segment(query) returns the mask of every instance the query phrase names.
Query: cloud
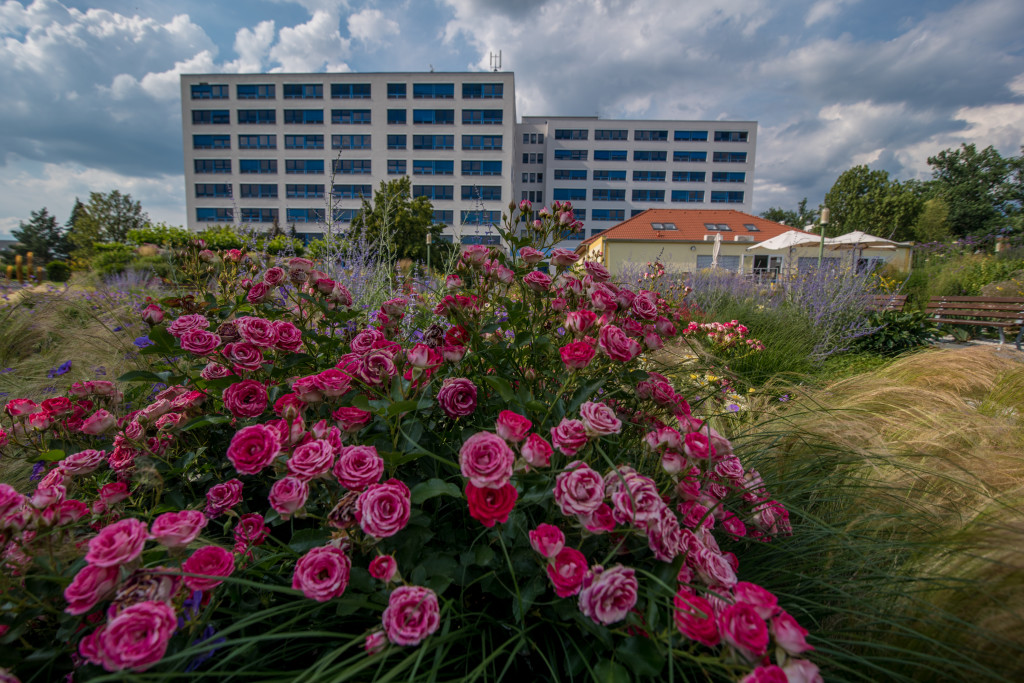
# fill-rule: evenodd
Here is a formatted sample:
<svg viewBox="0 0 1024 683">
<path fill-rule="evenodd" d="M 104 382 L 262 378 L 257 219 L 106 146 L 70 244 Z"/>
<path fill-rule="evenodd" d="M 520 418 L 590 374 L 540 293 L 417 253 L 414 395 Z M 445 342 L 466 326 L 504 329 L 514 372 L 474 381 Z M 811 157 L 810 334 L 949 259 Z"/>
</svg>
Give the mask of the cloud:
<svg viewBox="0 0 1024 683">
<path fill-rule="evenodd" d="M 338 14 L 332 11 L 317 9 L 308 22 L 292 27 L 284 27 L 280 29 L 277 43 L 269 50 L 269 57 L 280 65 L 272 68 L 271 72 L 295 73 L 325 71 L 349 71 L 350 69 L 344 61 L 349 54 L 350 41 L 340 35 Z"/>
<path fill-rule="evenodd" d="M 239 58 L 231 63 L 224 70 L 234 73 L 257 73 L 262 72 L 276 34 L 274 21 L 261 21 L 254 29 L 242 28 L 237 31 L 234 43 L 234 49 Z"/>
<path fill-rule="evenodd" d="M 388 35 L 399 35 L 399 26 L 396 21 L 386 18 L 380 10 L 372 9 L 366 9 L 355 14 L 350 15 L 348 19 L 348 29 L 350 37 L 355 40 L 359 40 L 370 45 L 381 44 Z"/>
<path fill-rule="evenodd" d="M 817 23 L 836 16 L 840 13 L 843 5 L 852 4 L 858 0 L 820 0 L 814 4 L 808 12 L 805 21 L 805 25 L 809 27 Z"/>
</svg>

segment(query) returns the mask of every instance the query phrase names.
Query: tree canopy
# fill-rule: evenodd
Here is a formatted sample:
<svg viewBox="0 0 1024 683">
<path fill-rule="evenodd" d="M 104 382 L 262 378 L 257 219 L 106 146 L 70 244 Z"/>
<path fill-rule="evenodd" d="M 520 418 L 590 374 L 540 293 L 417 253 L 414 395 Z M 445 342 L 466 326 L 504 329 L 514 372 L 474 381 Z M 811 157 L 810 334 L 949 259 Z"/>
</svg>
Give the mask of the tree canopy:
<svg viewBox="0 0 1024 683">
<path fill-rule="evenodd" d="M 916 239 L 914 228 L 924 204 L 924 188 L 920 183 L 909 181 L 904 184 L 891 178 L 885 170 L 873 170 L 864 164 L 849 169 L 839 176 L 826 195 L 824 204 L 830 209 L 830 220 L 825 232 L 826 236 L 835 236 L 858 230 L 896 240 Z"/>
<path fill-rule="evenodd" d="M 149 216 L 143 211 L 140 203 L 131 199 L 131 194 L 121 194 L 117 189 L 107 193 L 91 192 L 88 204 L 84 205 L 76 201 L 68 236 L 76 256 L 87 258 L 95 252 L 94 244 L 105 242 L 125 242 L 129 230 L 143 229 L 149 222 Z"/>
<path fill-rule="evenodd" d="M 985 234 L 1004 229 L 1018 222 L 1024 191 L 1022 176 L 1024 172 L 1024 156 L 1005 158 L 991 145 L 979 152 L 974 144 L 963 144 L 957 149 L 945 149 L 927 160 L 932 169 L 935 195 L 943 200 L 948 208 L 948 222 L 956 235 Z"/>
<path fill-rule="evenodd" d="M 45 263 L 52 260 L 66 258 L 68 253 L 68 245 L 66 237 L 56 218 L 48 212 L 48 208 L 44 207 L 38 211 L 32 211 L 28 222 L 19 222 L 19 227 L 12 230 L 12 236 L 18 241 L 9 249 L 16 255 L 24 255 L 31 252 L 38 263 Z"/>
<path fill-rule="evenodd" d="M 433 221 L 433 206 L 427 197 L 411 198 L 411 179 L 407 176 L 389 181 L 382 181 L 371 200 L 364 198 L 361 209 L 353 219 L 348 237 L 353 241 L 363 240 L 372 245 L 385 245 L 391 249 L 395 259 L 411 259 L 415 261 L 425 261 L 427 256 L 426 235 L 431 234 L 435 252 L 445 248 L 439 240 L 445 225 Z"/>
<path fill-rule="evenodd" d="M 799 203 L 796 211 L 786 210 L 780 207 L 772 207 L 759 214 L 765 219 L 801 229 L 807 225 L 816 223 L 818 216 L 818 210 L 808 210 L 807 207 L 808 200 L 805 196 Z"/>
</svg>

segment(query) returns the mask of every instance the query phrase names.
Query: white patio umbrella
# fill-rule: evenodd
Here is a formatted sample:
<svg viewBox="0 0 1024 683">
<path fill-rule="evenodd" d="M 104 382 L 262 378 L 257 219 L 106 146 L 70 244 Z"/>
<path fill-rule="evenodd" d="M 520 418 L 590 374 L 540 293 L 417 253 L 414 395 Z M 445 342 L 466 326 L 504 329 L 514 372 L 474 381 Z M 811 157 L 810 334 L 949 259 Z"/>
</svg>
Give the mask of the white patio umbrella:
<svg viewBox="0 0 1024 683">
<path fill-rule="evenodd" d="M 833 250 L 842 249 L 888 248 L 896 248 L 900 244 L 892 240 L 871 235 L 862 231 L 853 231 L 832 239 L 826 239 L 826 246 Z"/>
<path fill-rule="evenodd" d="M 774 251 L 779 251 L 791 248 L 797 246 L 802 246 L 817 245 L 820 240 L 819 236 L 796 230 L 792 230 L 746 248 L 749 251 L 760 249 L 764 249 Z M 831 239 L 826 238 L 825 243 L 827 245 L 831 243 Z"/>
<path fill-rule="evenodd" d="M 720 252 L 722 240 L 722 235 L 719 231 L 715 237 L 713 249 L 711 267 L 713 268 L 717 267 L 718 261 L 718 257 Z"/>
</svg>

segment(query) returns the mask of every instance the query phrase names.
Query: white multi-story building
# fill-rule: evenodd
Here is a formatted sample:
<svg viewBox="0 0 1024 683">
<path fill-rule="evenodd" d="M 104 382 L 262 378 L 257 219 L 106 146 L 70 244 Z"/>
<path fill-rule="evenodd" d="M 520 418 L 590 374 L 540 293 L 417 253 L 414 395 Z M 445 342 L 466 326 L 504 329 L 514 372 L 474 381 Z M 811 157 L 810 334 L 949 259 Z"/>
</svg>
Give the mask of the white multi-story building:
<svg viewBox="0 0 1024 683">
<path fill-rule="evenodd" d="M 293 227 L 307 239 L 321 235 L 328 209 L 342 230 L 381 181 L 410 175 L 413 195 L 429 197 L 437 221 L 447 225 L 446 238 L 463 243 L 499 243 L 490 224 L 499 222 L 509 202 L 530 199 L 539 205 L 570 199 L 591 233 L 611 226 L 644 209 L 656 207 L 751 209 L 756 122 L 631 121 L 578 117 L 526 117 L 517 125 L 513 74 L 497 72 L 429 73 L 209 74 L 181 76 L 181 85 L 188 228 L 196 230 L 218 223 L 253 224 L 254 228 Z"/>
</svg>

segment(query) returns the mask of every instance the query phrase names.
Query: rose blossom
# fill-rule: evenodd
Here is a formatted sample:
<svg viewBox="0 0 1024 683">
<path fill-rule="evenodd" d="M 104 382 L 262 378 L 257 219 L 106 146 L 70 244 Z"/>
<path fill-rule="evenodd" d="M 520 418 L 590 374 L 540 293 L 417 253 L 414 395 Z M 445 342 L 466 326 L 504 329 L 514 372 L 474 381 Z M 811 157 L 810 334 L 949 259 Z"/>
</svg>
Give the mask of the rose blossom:
<svg viewBox="0 0 1024 683">
<path fill-rule="evenodd" d="M 450 378 L 445 380 L 437 395 L 438 403 L 447 416 L 452 418 L 471 415 L 475 411 L 477 403 L 477 388 L 470 380 L 463 378 Z"/>
<path fill-rule="evenodd" d="M 575 595 L 579 592 L 584 578 L 588 570 L 587 561 L 582 552 L 573 548 L 566 547 L 561 550 L 546 567 L 546 572 L 551 580 L 557 596 L 563 598 Z"/>
<path fill-rule="evenodd" d="M 357 378 L 370 387 L 381 387 L 390 381 L 398 372 L 391 355 L 383 349 L 375 349 L 361 359 L 354 371 Z"/>
<path fill-rule="evenodd" d="M 532 426 L 532 422 L 527 418 L 512 411 L 504 410 L 499 413 L 496 424 L 496 430 L 498 435 L 507 441 L 518 443 L 524 439 Z"/>
<path fill-rule="evenodd" d="M 280 396 L 275 402 L 273 406 L 273 412 L 280 417 L 288 421 L 294 421 L 301 416 L 307 405 L 296 393 L 288 393 Z"/>
<path fill-rule="evenodd" d="M 102 665 L 105 670 L 112 672 L 127 670 L 138 672 L 144 671 L 162 658 L 166 651 L 169 640 L 178 625 L 173 608 L 164 602 L 146 601 L 125 608 L 96 632 L 92 641 L 98 660 L 91 660 Z"/>
<path fill-rule="evenodd" d="M 733 594 L 736 602 L 743 602 L 752 606 L 763 619 L 767 619 L 780 612 L 776 596 L 769 591 L 756 584 L 740 581 L 733 588 Z"/>
<path fill-rule="evenodd" d="M 300 401 L 309 404 L 322 402 L 324 397 L 320 388 L 317 383 L 315 376 L 307 376 L 293 380 L 291 387 L 294 394 Z"/>
<path fill-rule="evenodd" d="M 153 522 L 150 529 L 150 537 L 166 547 L 173 548 L 186 546 L 194 540 L 206 525 L 208 520 L 204 514 L 197 510 L 184 510 L 177 512 L 169 512 L 159 515 Z"/>
<path fill-rule="evenodd" d="M 561 347 L 559 351 L 562 360 L 566 367 L 571 370 L 576 370 L 585 368 L 593 358 L 596 353 L 593 347 L 585 341 L 574 341 Z"/>
<path fill-rule="evenodd" d="M 814 648 L 806 642 L 808 631 L 804 628 L 790 615 L 786 611 L 781 611 L 770 620 L 770 631 L 777 645 L 793 656 Z"/>
<path fill-rule="evenodd" d="M 273 325 L 276 336 L 275 348 L 279 350 L 292 352 L 298 351 L 302 344 L 301 330 L 294 324 L 288 321 L 274 320 Z"/>
<path fill-rule="evenodd" d="M 603 282 L 611 278 L 611 274 L 601 263 L 594 261 L 584 261 L 583 266 L 586 271 L 591 277 L 594 282 L 598 283 Z"/>
<path fill-rule="evenodd" d="M 226 344 L 222 351 L 223 355 L 232 365 L 236 370 L 249 371 L 255 371 L 260 369 L 264 361 L 261 350 L 254 345 L 248 342 L 235 342 Z M 212 369 L 210 374 L 220 376 L 227 376 L 231 373 L 220 374 L 224 371 L 213 371 Z"/>
<path fill-rule="evenodd" d="M 528 246 L 520 248 L 519 253 L 520 257 L 528 264 L 536 264 L 545 259 L 543 252 Z"/>
<path fill-rule="evenodd" d="M 210 380 L 226 377 L 232 374 L 231 370 L 220 363 L 210 362 L 203 369 L 200 373 L 201 379 Z"/>
<path fill-rule="evenodd" d="M 493 527 L 496 522 L 506 523 L 518 497 L 518 491 L 510 482 L 499 488 L 483 488 L 474 486 L 470 481 L 466 483 L 466 494 L 470 515 L 487 527 Z"/>
<path fill-rule="evenodd" d="M 261 383 L 252 379 L 241 381 L 231 385 L 224 390 L 223 397 L 225 407 L 236 417 L 258 417 L 267 409 L 268 397 L 266 387 Z"/>
<path fill-rule="evenodd" d="M 214 577 L 226 577 L 231 575 L 235 569 L 234 556 L 228 551 L 218 546 L 208 545 L 198 549 L 186 560 L 181 565 L 182 571 L 188 574 L 196 574 Z M 184 576 L 184 582 L 189 588 L 196 591 L 208 591 L 223 583 L 222 579 L 214 578 L 206 578 L 206 576 Z"/>
<path fill-rule="evenodd" d="M 262 424 L 257 424 L 241 428 L 234 434 L 227 449 L 226 456 L 238 473 L 252 475 L 257 474 L 273 462 L 280 450 L 280 442 L 277 434 L 273 429 Z"/>
<path fill-rule="evenodd" d="M 565 541 L 564 533 L 556 526 L 547 523 L 543 523 L 538 525 L 536 529 L 529 531 L 528 535 L 531 546 L 535 551 L 544 557 L 550 559 L 558 555 L 564 547 Z"/>
<path fill-rule="evenodd" d="M 550 465 L 550 460 L 553 450 L 550 444 L 542 437 L 535 433 L 530 433 L 521 447 L 521 454 L 528 464 L 533 467 L 546 467 Z"/>
<path fill-rule="evenodd" d="M 88 544 L 89 550 L 85 557 L 87 562 L 102 567 L 116 567 L 132 561 L 138 557 L 141 553 L 148 535 L 147 525 L 140 520 L 133 518 L 126 518 L 109 525 L 102 529 L 99 534 L 91 539 Z"/>
<path fill-rule="evenodd" d="M 68 475 L 81 475 L 90 473 L 94 471 L 102 464 L 106 461 L 107 455 L 103 450 L 88 449 L 67 456 L 58 466 Z"/>
<path fill-rule="evenodd" d="M 59 504 L 58 511 L 58 524 L 63 526 L 71 524 L 78 521 L 90 513 L 87 505 L 81 501 L 72 499 L 63 501 Z"/>
<path fill-rule="evenodd" d="M 270 533 L 270 529 L 266 525 L 263 520 L 263 516 L 258 513 L 251 513 L 242 515 L 234 529 L 233 534 L 236 552 L 241 552 L 250 546 L 261 545 Z"/>
<path fill-rule="evenodd" d="M 760 617 L 752 606 L 745 603 L 736 603 L 725 608 L 719 616 L 718 623 L 723 640 L 748 658 L 752 660 L 765 654 L 769 640 L 769 631 L 764 619 Z"/>
<path fill-rule="evenodd" d="M 207 502 L 205 513 L 208 517 L 216 517 L 224 511 L 233 507 L 241 501 L 243 483 L 236 479 L 230 479 L 230 480 L 214 486 L 209 489 L 206 494 Z"/>
<path fill-rule="evenodd" d="M 358 445 L 341 448 L 332 471 L 342 485 L 350 491 L 362 491 L 371 484 L 378 482 L 383 473 L 385 464 L 383 460 L 378 454 L 374 446 L 368 446 Z"/>
<path fill-rule="evenodd" d="M 320 546 L 310 550 L 297 561 L 293 575 L 292 588 L 301 591 L 308 598 L 320 602 L 324 602 L 343 595 L 349 582 L 351 566 L 351 560 L 342 550 L 334 546 Z"/>
<path fill-rule="evenodd" d="M 580 408 L 581 418 L 587 434 L 591 436 L 602 436 L 616 434 L 621 431 L 622 423 L 617 417 L 614 410 L 605 404 L 598 402 L 584 402 Z"/>
<path fill-rule="evenodd" d="M 168 333 L 179 339 L 183 333 L 189 330 L 200 329 L 204 330 L 209 328 L 209 320 L 200 314 L 183 315 L 171 322 L 167 327 Z"/>
<path fill-rule="evenodd" d="M 141 319 L 148 324 L 152 326 L 158 324 L 164 320 L 164 312 L 160 307 L 154 304 L 150 304 L 141 312 Z"/>
<path fill-rule="evenodd" d="M 111 430 L 116 424 L 116 418 L 106 410 L 100 408 L 92 415 L 84 420 L 80 429 L 81 432 L 92 435 L 99 435 Z"/>
<path fill-rule="evenodd" d="M 551 283 L 551 278 L 545 273 L 541 271 L 532 271 L 523 277 L 523 283 L 532 290 L 539 292 L 547 291 L 550 287 Z"/>
<path fill-rule="evenodd" d="M 357 432 L 370 422 L 372 415 L 370 412 L 354 407 L 340 407 L 331 414 L 342 433 L 349 434 Z"/>
<path fill-rule="evenodd" d="M 710 647 L 716 646 L 720 640 L 716 618 L 711 604 L 704 598 L 697 595 L 684 587 L 680 587 L 674 598 L 674 620 L 677 628 L 684 636 Z"/>
<path fill-rule="evenodd" d="M 272 285 L 265 282 L 257 282 L 251 286 L 247 294 L 246 299 L 249 303 L 254 304 L 262 303 L 268 299 L 272 292 Z"/>
<path fill-rule="evenodd" d="M 564 454 L 571 457 L 587 444 L 587 436 L 583 422 L 573 419 L 563 418 L 559 424 L 551 429 L 551 443 Z"/>
<path fill-rule="evenodd" d="M 68 604 L 64 611 L 72 615 L 79 615 L 88 612 L 99 602 L 113 593 L 118 583 L 119 575 L 119 568 L 115 566 L 105 567 L 89 564 L 80 570 L 64 591 L 64 596 Z"/>
<path fill-rule="evenodd" d="M 287 461 L 287 470 L 290 475 L 302 480 L 308 481 L 326 474 L 334 463 L 334 449 L 328 441 L 321 439 L 314 439 L 295 448 L 292 455 Z"/>
<path fill-rule="evenodd" d="M 179 338 L 180 345 L 183 350 L 202 356 L 208 355 L 214 351 L 221 343 L 221 339 L 217 334 L 204 330 L 194 329 L 183 332 Z"/>
<path fill-rule="evenodd" d="M 572 251 L 562 248 L 553 248 L 548 261 L 553 265 L 560 267 L 569 266 L 576 262 L 580 257 Z"/>
<path fill-rule="evenodd" d="M 291 515 L 304 506 L 309 494 L 309 487 L 305 481 L 292 477 L 286 477 L 275 482 L 271 487 L 268 497 L 271 507 L 281 515 L 282 519 L 288 519 Z"/>
<path fill-rule="evenodd" d="M 367 635 L 364 644 L 364 650 L 369 655 L 377 654 L 385 649 L 388 643 L 387 637 L 383 631 L 379 630 Z"/>
<path fill-rule="evenodd" d="M 598 509 L 603 502 L 605 491 L 604 481 L 600 474 L 581 461 L 574 461 L 567 465 L 565 471 L 557 475 L 554 491 L 554 498 L 564 515 L 586 515 Z"/>
<path fill-rule="evenodd" d="M 326 398 L 335 398 L 343 395 L 349 390 L 351 382 L 351 377 L 347 374 L 336 368 L 329 368 L 314 376 L 315 385 Z"/>
<path fill-rule="evenodd" d="M 405 528 L 409 520 L 411 501 L 410 491 L 404 483 L 396 479 L 390 479 L 382 484 L 370 484 L 359 496 L 356 502 L 355 516 L 365 534 L 378 538 L 390 537 Z"/>
<path fill-rule="evenodd" d="M 638 585 L 634 570 L 620 565 L 607 569 L 596 566 L 584 576 L 578 599 L 579 607 L 582 613 L 592 619 L 595 623 L 607 625 L 623 620 L 636 604 Z"/>
<path fill-rule="evenodd" d="M 776 665 L 767 664 L 759 666 L 741 679 L 739 683 L 790 683 L 786 673 L 783 669 Z"/>
<path fill-rule="evenodd" d="M 619 328 L 613 325 L 604 326 L 598 335 L 598 346 L 610 359 L 623 362 L 628 362 L 637 356 L 641 351 L 640 344 L 635 340 L 630 338 Z"/>
<path fill-rule="evenodd" d="M 273 323 L 269 320 L 251 316 L 245 316 L 235 320 L 239 332 L 244 340 L 258 347 L 268 348 L 273 347 L 278 343 L 278 333 Z"/>
<path fill-rule="evenodd" d="M 389 603 L 382 616 L 382 623 L 389 640 L 397 645 L 414 646 L 436 631 L 440 624 L 438 599 L 431 589 L 419 586 L 400 586 L 393 591 L 389 597 Z"/>
<path fill-rule="evenodd" d="M 688 457 L 698 459 L 707 459 L 715 457 L 716 452 L 707 435 L 699 432 L 692 432 L 685 435 L 683 446 L 683 450 Z"/>
<path fill-rule="evenodd" d="M 823 683 L 823 679 L 817 666 L 813 663 L 807 660 L 796 659 L 790 658 L 782 668 L 786 676 L 787 683 Z"/>
<path fill-rule="evenodd" d="M 392 555 L 381 555 L 374 558 L 370 563 L 368 569 L 371 576 L 386 583 L 390 583 L 397 573 L 397 563 L 395 559 Z"/>
<path fill-rule="evenodd" d="M 499 488 L 508 483 L 511 477 L 515 458 L 514 453 L 502 438 L 490 432 L 478 432 L 467 439 L 460 449 L 460 465 L 462 474 L 475 486 L 485 488 Z"/>
</svg>

